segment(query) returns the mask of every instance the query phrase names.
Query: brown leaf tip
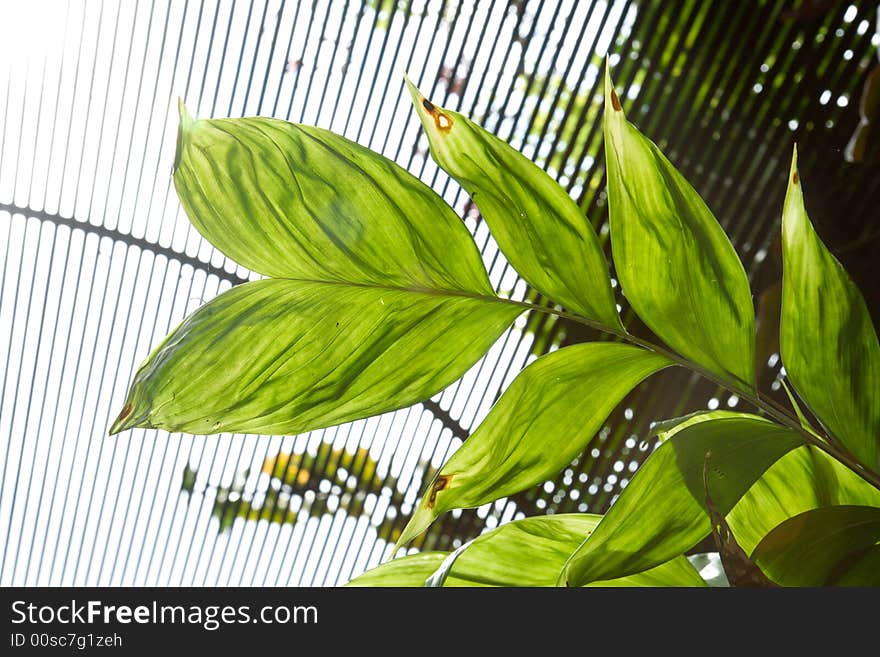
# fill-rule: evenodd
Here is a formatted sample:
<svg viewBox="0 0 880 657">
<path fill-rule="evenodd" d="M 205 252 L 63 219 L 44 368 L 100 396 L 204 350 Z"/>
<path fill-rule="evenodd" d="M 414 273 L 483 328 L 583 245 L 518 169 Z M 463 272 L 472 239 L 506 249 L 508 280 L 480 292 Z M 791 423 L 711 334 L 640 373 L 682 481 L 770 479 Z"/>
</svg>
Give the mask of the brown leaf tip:
<svg viewBox="0 0 880 657">
<path fill-rule="evenodd" d="M 422 105 L 427 112 L 433 117 L 437 129 L 442 132 L 448 132 L 451 128 L 453 124 L 452 118 L 445 114 L 426 98 L 422 98 Z"/>
<path fill-rule="evenodd" d="M 116 420 L 116 424 L 126 419 L 130 414 L 132 410 L 132 404 L 129 402 L 125 404 L 125 405 Z"/>
<path fill-rule="evenodd" d="M 427 508 L 433 508 L 436 502 L 436 498 L 438 493 L 447 488 L 452 478 L 452 475 L 439 475 L 432 484 L 432 486 L 427 503 Z"/>
<path fill-rule="evenodd" d="M 610 94 L 611 101 L 612 107 L 614 111 L 622 111 L 622 106 L 619 98 L 615 90 L 612 87 Z"/>
</svg>

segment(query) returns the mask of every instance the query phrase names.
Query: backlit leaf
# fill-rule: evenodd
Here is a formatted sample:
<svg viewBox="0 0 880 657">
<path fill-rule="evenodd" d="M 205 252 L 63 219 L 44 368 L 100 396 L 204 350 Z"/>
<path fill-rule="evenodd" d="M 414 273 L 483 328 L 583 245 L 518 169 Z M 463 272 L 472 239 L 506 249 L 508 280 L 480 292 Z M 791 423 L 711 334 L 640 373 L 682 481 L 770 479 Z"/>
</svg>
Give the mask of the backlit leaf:
<svg viewBox="0 0 880 657">
<path fill-rule="evenodd" d="M 737 418 L 749 417 L 759 421 L 770 422 L 765 418 L 755 415 L 721 409 L 713 411 L 699 411 L 683 416 L 655 422 L 651 424 L 651 435 L 656 435 L 661 442 L 666 441 L 680 431 L 688 427 L 701 422 L 723 418 Z"/>
<path fill-rule="evenodd" d="M 690 425 L 659 446 L 639 469 L 593 533 L 572 556 L 564 572 L 565 581 L 572 586 L 580 586 L 592 581 L 626 576 L 651 568 L 685 552 L 711 532 L 711 521 L 707 506 L 706 475 L 712 506 L 717 513 L 725 516 L 738 500 L 773 462 L 802 443 L 800 435 L 773 423 L 746 416 L 715 419 Z"/>
<path fill-rule="evenodd" d="M 348 582 L 345 586 L 352 587 L 424 587 L 425 582 L 447 557 L 449 552 L 431 551 L 433 552 L 422 552 L 398 558 L 384 563 L 368 571 Z"/>
<path fill-rule="evenodd" d="M 802 446 L 784 455 L 763 474 L 740 500 L 727 516 L 727 521 L 739 544 L 748 555 L 764 537 L 775 527 L 789 518 L 818 507 L 840 505 L 865 505 L 880 506 L 880 491 L 834 459 L 818 449 L 808 446 Z"/>
<path fill-rule="evenodd" d="M 611 411 L 634 386 L 650 375 L 672 364 L 666 358 L 640 348 L 616 343 L 588 343 L 569 346 L 539 358 L 520 373 L 477 429 L 443 466 L 424 496 L 398 542 L 403 545 L 427 528 L 438 515 L 455 508 L 475 507 L 520 491 L 555 474 L 581 452 L 601 426 Z"/>
<path fill-rule="evenodd" d="M 462 296 L 444 296 L 408 290 L 279 279 L 265 279 L 236 286 L 195 311 L 153 352 L 136 374 L 124 410 L 111 431 L 115 433 L 132 426 L 151 427 L 197 434 L 228 432 L 267 434 L 295 434 L 403 407 L 431 396 L 461 376 L 488 348 L 520 310 L 505 304 Z"/>
<path fill-rule="evenodd" d="M 612 291 L 607 263 L 595 232 L 583 213 L 563 189 L 541 169 L 518 151 L 459 113 L 437 107 L 427 99 L 407 80 L 413 100 L 431 146 L 431 154 L 438 164 L 462 185 L 478 207 L 499 247 L 511 264 L 530 285 L 549 298 L 571 310 L 616 329 L 621 327 Z"/>
<path fill-rule="evenodd" d="M 191 222 L 211 243 L 235 261 L 259 273 L 274 277 L 463 291 L 491 295 L 492 291 L 477 248 L 460 218 L 434 191 L 390 160 L 330 131 L 265 117 L 193 120 L 182 106 L 174 182 L 182 204 Z"/>
<path fill-rule="evenodd" d="M 594 529 L 602 518 L 597 514 L 555 514 L 517 520 L 485 533 L 474 539 L 445 560 L 432 577 L 444 586 L 451 586 L 462 580 L 497 586 L 555 586 L 561 571 L 569 556 Z M 645 572 L 614 580 L 593 583 L 594 586 L 706 586 L 693 567 L 682 555 Z"/>
<path fill-rule="evenodd" d="M 643 321 L 671 347 L 691 360 L 739 387 L 753 388 L 755 384 L 754 354 L 755 328 L 754 312 L 748 280 L 740 260 L 723 230 L 699 195 L 656 146 L 627 121 L 606 68 L 605 143 L 611 237 L 616 271 L 627 299 Z"/>
<path fill-rule="evenodd" d="M 805 209 L 801 182 L 797 174 L 796 152 L 792 162 L 783 214 L 783 287 L 780 337 L 782 358 L 788 377 L 801 397 L 824 425 L 868 467 L 877 468 L 880 462 L 880 344 L 862 295 L 838 261 L 826 248 L 814 230 Z"/>
<path fill-rule="evenodd" d="M 476 247 L 460 219 L 432 190 L 386 158 L 330 132 L 268 118 L 193 120 L 182 106 L 174 180 L 181 202 L 194 225 L 221 251 L 252 270 L 274 277 L 236 287 L 197 310 L 151 354 L 138 372 L 111 433 L 138 426 L 196 433 L 237 432 L 287 434 L 328 426 L 407 406 L 431 396 L 461 376 L 491 345 L 522 308 L 495 297 Z"/>
</svg>

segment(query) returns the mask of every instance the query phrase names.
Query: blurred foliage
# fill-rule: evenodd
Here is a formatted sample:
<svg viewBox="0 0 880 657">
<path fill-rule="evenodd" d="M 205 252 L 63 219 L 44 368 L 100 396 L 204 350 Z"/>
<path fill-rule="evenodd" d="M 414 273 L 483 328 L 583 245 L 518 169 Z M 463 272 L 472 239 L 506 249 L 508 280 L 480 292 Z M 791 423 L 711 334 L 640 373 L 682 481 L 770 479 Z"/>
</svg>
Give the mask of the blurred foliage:
<svg viewBox="0 0 880 657">
<path fill-rule="evenodd" d="M 368 449 L 360 447 L 355 450 L 335 447 L 330 443 L 322 442 L 315 451 L 291 452 L 280 451 L 264 459 L 256 489 L 249 489 L 247 485 L 251 473 L 247 469 L 236 473 L 229 485 L 214 487 L 206 486 L 201 491 L 206 495 L 213 494 L 212 516 L 218 519 L 220 533 L 229 530 L 237 519 L 293 525 L 308 518 L 316 518 L 341 512 L 348 516 L 368 518 L 381 539 L 393 543 L 399 538 L 402 528 L 400 520 L 410 512 L 397 477 L 390 474 L 379 475 L 378 462 L 370 456 Z M 181 490 L 191 496 L 197 492 L 198 470 L 188 465 L 184 468 Z M 420 479 L 422 489 L 433 477 L 437 470 L 423 460 L 416 469 L 414 479 Z M 377 521 L 373 512 L 379 499 L 384 499 L 381 520 Z M 423 542 L 424 536 L 418 540 L 418 547 Z"/>
</svg>

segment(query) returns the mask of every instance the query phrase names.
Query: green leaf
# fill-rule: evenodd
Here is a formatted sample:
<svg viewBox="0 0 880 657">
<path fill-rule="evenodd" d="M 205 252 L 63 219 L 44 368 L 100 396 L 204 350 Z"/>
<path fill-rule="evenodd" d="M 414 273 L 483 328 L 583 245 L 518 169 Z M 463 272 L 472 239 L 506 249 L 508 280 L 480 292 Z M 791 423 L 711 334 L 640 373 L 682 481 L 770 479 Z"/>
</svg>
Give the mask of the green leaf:
<svg viewBox="0 0 880 657">
<path fill-rule="evenodd" d="M 478 428 L 444 465 L 425 494 L 398 542 L 398 546 L 405 544 L 424 530 L 442 513 L 454 508 L 475 507 L 523 490 L 552 476 L 582 451 L 613 409 L 634 386 L 650 375 L 672 364 L 667 358 L 636 347 L 615 343 L 589 343 L 565 347 L 538 359 L 523 370 L 511 384 Z"/>
<path fill-rule="evenodd" d="M 421 553 L 389 561 L 349 582 L 348 586 L 424 586 L 429 579 L 442 586 L 554 587 L 560 571 L 571 553 L 596 526 L 602 516 L 590 514 L 559 514 L 516 520 L 479 536 L 452 553 L 444 552 Z M 682 555 L 647 572 L 613 581 L 597 582 L 595 586 L 706 586 L 697 572 Z"/>
<path fill-rule="evenodd" d="M 651 568 L 689 549 L 711 531 L 711 522 L 707 507 L 706 475 L 712 507 L 724 516 L 773 462 L 803 442 L 799 434 L 769 422 L 744 416 L 737 418 L 722 418 L 696 423 L 683 429 L 658 447 L 639 469 L 593 533 L 572 556 L 563 575 L 569 585 L 578 586 L 597 580 L 626 576 Z"/>
<path fill-rule="evenodd" d="M 880 587 L 880 545 L 876 545 L 862 553 L 857 561 L 836 578 L 832 578 L 830 582 L 833 586 L 850 587 Z"/>
<path fill-rule="evenodd" d="M 224 253 L 256 271 L 276 278 L 247 283 L 228 291 L 193 313 L 149 356 L 136 375 L 111 434 L 135 426 L 199 433 L 235 432 L 293 434 L 397 409 L 434 395 L 461 376 L 482 355 L 522 309 L 494 296 L 478 252 L 462 222 L 434 192 L 389 160 L 330 132 L 263 118 L 193 121 L 182 107 L 174 181 L 182 203 L 195 226 Z"/>
<path fill-rule="evenodd" d="M 496 242 L 510 263 L 529 284 L 551 300 L 613 329 L 621 329 L 605 257 L 592 226 L 568 194 L 540 168 L 520 153 L 461 114 L 435 106 L 407 79 L 410 92 L 430 143 L 432 156 L 470 195 L 487 223 Z"/>
<path fill-rule="evenodd" d="M 520 586 L 540 587 L 555 586 L 560 572 L 569 556 L 594 529 L 601 519 L 598 514 L 556 514 L 517 520 L 480 535 L 451 554 L 431 577 L 440 585 L 454 585 L 461 580 L 494 586 Z M 693 567 L 682 555 L 648 571 L 626 578 L 594 583 L 595 586 L 706 586 Z"/>
<path fill-rule="evenodd" d="M 274 277 L 463 291 L 489 295 L 493 293 L 476 246 L 460 218 L 435 192 L 390 160 L 328 130 L 267 118 L 193 120 L 182 105 L 174 181 L 180 200 L 191 222 L 212 244 L 235 261 L 259 273 Z"/>
<path fill-rule="evenodd" d="M 432 395 L 461 376 L 488 348 L 520 310 L 504 304 L 461 296 L 444 296 L 417 291 L 280 279 L 264 279 L 232 288 L 191 314 L 150 356 L 135 375 L 123 415 L 111 431 L 115 432 L 132 426 L 151 427 L 197 434 L 228 432 L 291 435 L 407 406 Z"/>
<path fill-rule="evenodd" d="M 657 436 L 660 442 L 664 442 L 680 431 L 688 427 L 701 422 L 723 418 L 739 418 L 748 417 L 758 421 L 770 422 L 765 418 L 755 415 L 721 409 L 713 411 L 699 411 L 683 416 L 651 423 L 651 436 Z"/>
<path fill-rule="evenodd" d="M 816 436 L 818 438 L 822 439 L 820 435 L 815 432 L 797 402 L 793 393 L 787 384 L 784 379 L 780 379 L 780 383 L 786 394 L 793 409 L 797 416 L 802 428 Z"/>
<path fill-rule="evenodd" d="M 656 146 L 627 121 L 606 67 L 605 144 L 611 236 L 616 271 L 627 299 L 646 325 L 675 350 L 701 366 L 739 387 L 755 388 L 754 352 L 755 332 L 754 312 L 747 275 L 731 243 L 703 200 Z"/>
<path fill-rule="evenodd" d="M 795 151 L 783 212 L 783 289 L 780 333 L 781 355 L 788 376 L 800 396 L 829 431 L 866 465 L 877 469 L 880 439 L 880 344 L 862 295 L 834 256 L 826 249 L 813 228 L 805 209 L 801 182 L 798 175 Z"/>
<path fill-rule="evenodd" d="M 449 552 L 422 552 L 395 559 L 384 563 L 366 572 L 344 585 L 350 587 L 419 587 L 424 586 L 425 582 L 447 557 Z"/>
<path fill-rule="evenodd" d="M 833 578 L 856 565 L 866 551 L 872 549 L 880 539 L 880 507 L 847 505 L 812 509 L 787 520 L 772 530 L 761 542 L 752 554 L 752 558 L 769 578 L 783 586 L 820 586 L 829 584 Z"/>
<path fill-rule="evenodd" d="M 789 452 L 771 466 L 740 500 L 727 516 L 727 522 L 738 543 L 746 553 L 750 554 L 761 540 L 775 527 L 789 518 L 815 508 L 838 505 L 857 505 L 880 506 L 880 492 L 846 467 L 820 450 L 810 446 L 803 446 Z"/>
</svg>

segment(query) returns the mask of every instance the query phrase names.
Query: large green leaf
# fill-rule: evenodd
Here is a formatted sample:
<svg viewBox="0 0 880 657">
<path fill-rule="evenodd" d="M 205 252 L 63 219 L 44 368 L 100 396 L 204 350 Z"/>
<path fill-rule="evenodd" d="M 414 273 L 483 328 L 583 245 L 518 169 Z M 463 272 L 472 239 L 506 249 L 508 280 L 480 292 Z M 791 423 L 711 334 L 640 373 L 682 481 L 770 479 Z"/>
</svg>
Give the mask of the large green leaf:
<svg viewBox="0 0 880 657">
<path fill-rule="evenodd" d="M 560 571 L 571 553 L 596 526 L 602 516 L 590 514 L 561 514 L 516 520 L 481 535 L 452 554 L 444 552 L 421 553 L 392 560 L 349 582 L 348 586 L 424 586 L 429 579 L 440 585 L 450 587 L 461 586 L 542 587 L 555 586 Z M 595 586 L 706 586 L 693 567 L 682 555 L 651 570 L 621 579 L 594 583 Z"/>
<path fill-rule="evenodd" d="M 670 346 L 691 360 L 740 387 L 752 388 L 755 384 L 754 355 L 755 328 L 754 313 L 748 280 L 740 260 L 724 232 L 702 199 L 656 146 L 627 121 L 606 68 L 605 143 L 611 236 L 616 271 L 627 299 L 644 322 Z"/>
<path fill-rule="evenodd" d="M 294 434 L 399 408 L 429 397 L 461 376 L 488 348 L 519 310 L 503 304 L 462 296 L 446 296 L 406 290 L 282 279 L 265 279 L 234 287 L 191 314 L 150 356 L 135 375 L 123 414 L 111 430 L 116 432 L 132 426 L 152 427 L 198 434 L 229 432 L 273 434 Z"/>
<path fill-rule="evenodd" d="M 569 346 L 539 358 L 520 373 L 473 434 L 444 465 L 425 494 L 398 542 L 401 546 L 427 528 L 436 517 L 452 508 L 475 507 L 523 490 L 552 476 L 582 451 L 612 410 L 635 385 L 651 374 L 672 364 L 666 358 L 640 348 L 616 343 L 589 343 Z"/>
<path fill-rule="evenodd" d="M 689 549 L 711 531 L 711 521 L 707 506 L 707 491 L 715 512 L 725 515 L 771 464 L 803 442 L 799 434 L 769 422 L 745 416 L 709 420 L 687 426 L 659 446 L 640 468 L 594 532 L 571 557 L 564 574 L 565 580 L 569 585 L 578 586 L 597 580 L 621 577 L 651 568 Z"/>
<path fill-rule="evenodd" d="M 791 451 L 771 466 L 740 500 L 727 516 L 727 522 L 738 543 L 746 553 L 750 554 L 765 535 L 789 518 L 815 508 L 838 505 L 857 505 L 880 506 L 880 491 L 834 459 L 818 449 L 807 445 Z"/>
<path fill-rule="evenodd" d="M 266 118 L 193 120 L 182 105 L 174 181 L 180 200 L 192 223 L 210 242 L 233 260 L 261 274 L 304 280 L 337 281 L 388 286 L 454 290 L 491 295 L 492 291 L 477 248 L 462 221 L 436 193 L 389 159 L 327 130 Z"/>
<path fill-rule="evenodd" d="M 801 182 L 798 175 L 795 151 L 783 213 L 783 288 L 780 333 L 781 354 L 788 376 L 802 398 L 825 426 L 864 463 L 873 468 L 880 465 L 880 344 L 862 295 L 834 256 L 826 249 L 813 228 L 805 209 Z"/>
<path fill-rule="evenodd" d="M 506 143 L 480 127 L 461 114 L 438 107 L 425 98 L 411 82 L 407 81 L 414 103 L 430 143 L 432 156 L 468 192 L 479 209 L 498 245 L 508 260 L 530 285 L 557 303 L 614 329 L 621 327 L 611 286 L 607 263 L 592 226 L 568 194 L 540 168 Z"/>
<path fill-rule="evenodd" d="M 182 107 L 174 181 L 183 206 L 198 229 L 224 253 L 256 271 L 273 277 L 229 290 L 194 313 L 153 352 L 139 370 L 111 434 L 135 426 L 190 432 L 297 433 L 403 407 L 435 394 L 462 375 L 483 354 L 522 308 L 495 297 L 475 246 L 462 222 L 434 192 L 389 160 L 330 132 L 263 118 L 193 121 Z"/>
<path fill-rule="evenodd" d="M 439 583 L 448 587 L 461 580 L 496 586 L 555 586 L 561 571 L 569 556 L 594 529 L 602 518 L 597 514 L 558 514 L 516 520 L 479 536 L 458 550 L 443 562 L 432 577 Z M 682 555 L 646 572 L 614 580 L 592 583 L 596 586 L 706 586 L 704 582 L 690 563 Z"/>
<path fill-rule="evenodd" d="M 820 586 L 829 584 L 838 576 L 857 565 L 861 558 L 880 541 L 880 507 L 847 505 L 824 507 L 810 510 L 788 519 L 770 532 L 756 548 L 751 556 L 766 575 L 779 584 L 787 586 Z"/>
</svg>

